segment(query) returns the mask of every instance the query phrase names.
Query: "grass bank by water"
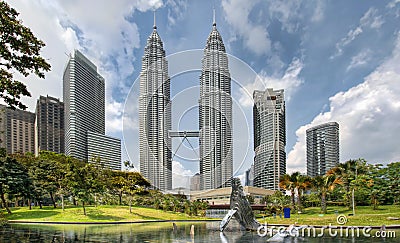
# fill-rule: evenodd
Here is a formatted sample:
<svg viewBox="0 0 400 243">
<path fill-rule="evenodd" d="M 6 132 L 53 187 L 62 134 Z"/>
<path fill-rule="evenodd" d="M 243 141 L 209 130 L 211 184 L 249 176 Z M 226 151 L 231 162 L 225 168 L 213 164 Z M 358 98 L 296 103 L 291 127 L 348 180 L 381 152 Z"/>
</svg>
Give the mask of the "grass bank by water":
<svg viewBox="0 0 400 243">
<path fill-rule="evenodd" d="M 101 222 L 105 223 L 110 222 L 110 223 L 117 222 L 131 222 L 147 220 L 180 220 L 203 219 L 207 219 L 203 217 L 192 217 L 183 213 L 167 212 L 150 208 L 140 207 L 132 207 L 132 213 L 129 212 L 129 206 L 86 206 L 86 217 L 83 213 L 82 207 L 67 206 L 63 212 L 61 208 L 46 207 L 46 206 L 41 209 L 38 207 L 34 207 L 30 210 L 26 207 L 11 208 L 12 214 L 10 215 L 6 215 L 7 220 L 33 221 L 34 222 Z"/>
<path fill-rule="evenodd" d="M 291 212 L 291 218 L 280 218 L 279 216 L 273 217 L 272 216 L 264 218 L 265 222 L 271 224 L 292 224 L 295 222 L 302 225 L 338 225 L 337 220 L 337 216 L 342 214 L 346 216 L 348 222 L 344 225 L 365 226 L 397 225 L 400 225 L 400 220 L 390 220 L 389 217 L 400 218 L 400 205 L 386 205 L 384 206 L 380 206 L 378 210 L 373 210 L 371 206 L 358 206 L 356 209 L 356 213 L 353 217 L 348 214 L 352 214 L 352 210 L 350 210 L 346 207 L 328 207 L 328 211 L 327 214 L 320 214 L 320 208 L 315 207 L 311 208 L 305 208 L 301 214 L 295 212 Z M 263 222 L 262 218 L 258 221 Z"/>
</svg>

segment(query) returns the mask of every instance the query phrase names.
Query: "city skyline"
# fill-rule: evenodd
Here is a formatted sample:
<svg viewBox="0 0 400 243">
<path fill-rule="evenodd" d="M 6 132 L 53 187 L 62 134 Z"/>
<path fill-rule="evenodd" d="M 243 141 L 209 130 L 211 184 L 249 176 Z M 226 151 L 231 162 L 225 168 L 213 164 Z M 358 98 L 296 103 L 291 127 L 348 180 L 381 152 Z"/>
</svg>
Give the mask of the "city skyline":
<svg viewBox="0 0 400 243">
<path fill-rule="evenodd" d="M 248 3 L 230 0 L 215 4 L 217 22 L 226 42 L 227 51 L 247 62 L 263 80 L 268 87 L 287 89 L 287 134 L 288 172 L 298 170 L 305 172 L 305 129 L 332 120 L 338 121 L 341 125 L 341 161 L 353 158 L 363 157 L 373 163 L 395 161 L 400 152 L 394 144 L 400 129 L 395 122 L 400 116 L 399 105 L 400 99 L 396 84 L 400 78 L 398 66 L 400 47 L 399 28 L 397 24 L 399 17 L 399 3 L 395 1 L 369 2 L 338 1 L 334 3 L 316 1 L 297 3 L 254 2 Z M 48 45 L 43 49 L 43 56 L 49 59 L 53 67 L 45 81 L 32 79 L 26 82 L 33 98 L 24 99 L 32 112 L 37 98 L 44 86 L 48 89 L 47 94 L 60 98 L 60 76 L 66 59 L 64 52 L 69 53 L 76 47 L 96 63 L 109 82 L 106 89 L 107 130 L 113 135 L 122 138 L 122 115 L 126 93 L 138 74 L 143 47 L 152 25 L 152 10 L 156 8 L 160 34 L 164 38 L 167 55 L 192 48 L 203 48 L 204 38 L 208 33 L 212 14 L 212 3 L 184 2 L 175 5 L 157 0 L 151 4 L 119 1 L 110 12 L 105 2 L 94 6 L 100 14 L 96 18 L 84 14 L 78 9 L 87 9 L 86 3 L 68 3 L 55 1 L 51 4 L 26 1 L 10 2 L 21 14 L 20 18 Z M 173 162 L 182 174 L 193 174 L 197 171 L 190 171 Z M 255 87 L 252 83 L 246 83 L 245 88 L 249 90 L 266 88 Z M 233 96 L 239 100 L 242 96 L 237 89 L 233 89 Z M 371 133 L 371 128 L 380 133 Z M 240 100 L 244 105 L 248 100 Z M 312 91 L 312 95 L 303 95 Z M 377 134 L 388 134 L 383 137 Z"/>
</svg>

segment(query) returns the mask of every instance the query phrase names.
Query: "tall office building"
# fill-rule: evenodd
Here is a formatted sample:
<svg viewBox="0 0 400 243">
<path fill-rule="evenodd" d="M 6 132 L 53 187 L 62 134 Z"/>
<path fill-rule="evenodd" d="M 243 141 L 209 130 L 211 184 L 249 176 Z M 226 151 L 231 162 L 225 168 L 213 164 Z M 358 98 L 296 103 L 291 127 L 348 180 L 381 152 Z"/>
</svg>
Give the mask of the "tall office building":
<svg viewBox="0 0 400 243">
<path fill-rule="evenodd" d="M 254 162 L 254 186 L 272 190 L 279 190 L 279 178 L 286 173 L 286 151 L 285 153 L 286 137 L 285 109 L 284 90 L 278 90 L 268 89 L 264 91 L 254 91 L 253 96 L 254 103 L 253 112 L 254 140 L 254 149 L 255 153 Z"/>
<path fill-rule="evenodd" d="M 172 189 L 172 164 L 171 141 L 168 135 L 168 131 L 171 130 L 171 112 L 170 89 L 170 79 L 168 75 L 168 65 L 163 47 L 163 43 L 157 31 L 156 25 L 154 23 L 153 31 L 147 40 L 142 61 L 142 67 L 140 75 L 139 117 L 139 146 L 140 152 L 139 156 L 140 162 L 140 171 L 144 177 L 150 181 L 153 187 L 163 190 L 168 190 Z"/>
<path fill-rule="evenodd" d="M 330 169 L 338 165 L 339 163 L 339 124 L 336 122 L 330 122 L 307 129 L 306 132 L 307 156 L 307 175 L 312 177 L 320 175 L 324 175 Z"/>
<path fill-rule="evenodd" d="M 35 133 L 36 146 L 35 147 L 35 153 L 38 154 L 41 150 L 50 151 L 58 153 L 64 153 L 64 145 L 65 147 L 64 138 L 64 103 L 58 99 L 53 97 L 47 96 L 40 96 L 37 101 L 36 110 Z"/>
<path fill-rule="evenodd" d="M 199 119 L 200 170 L 201 180 L 201 189 L 211 189 L 230 186 L 230 182 L 233 172 L 233 151 L 232 128 L 233 130 L 232 117 L 231 80 L 228 65 L 228 59 L 222 38 L 216 27 L 215 18 L 214 18 L 212 30 L 208 37 L 205 47 L 202 62 L 202 69 L 200 77 Z"/>
<path fill-rule="evenodd" d="M 105 141 L 97 140 L 97 148 L 87 146 L 95 137 L 88 134 L 98 134 L 98 136 L 105 136 L 105 80 L 97 71 L 97 67 L 81 53 L 76 49 L 73 55 L 71 55 L 64 72 L 63 83 L 64 105 L 65 131 L 65 154 L 69 155 L 81 160 L 90 161 L 93 153 L 89 153 L 88 148 L 94 148 L 96 152 L 100 147 L 104 153 L 110 154 L 117 153 L 120 155 L 116 156 L 110 164 L 104 163 L 108 168 L 114 168 L 114 164 L 121 164 L 120 157 L 121 150 L 119 145 L 119 151 L 110 151 L 117 147 L 116 143 L 111 146 Z"/>
<path fill-rule="evenodd" d="M 35 135 L 34 131 L 35 115 L 34 113 L 17 109 L 13 110 L 3 105 L 0 105 L 0 148 L 6 148 L 7 154 L 20 153 L 28 153 L 26 152 L 35 153 Z"/>
<path fill-rule="evenodd" d="M 101 165 L 114 170 L 121 170 L 121 142 L 119 139 L 108 136 L 98 133 L 87 131 L 87 139 L 88 161 L 96 160 L 98 158 L 100 158 Z"/>
</svg>

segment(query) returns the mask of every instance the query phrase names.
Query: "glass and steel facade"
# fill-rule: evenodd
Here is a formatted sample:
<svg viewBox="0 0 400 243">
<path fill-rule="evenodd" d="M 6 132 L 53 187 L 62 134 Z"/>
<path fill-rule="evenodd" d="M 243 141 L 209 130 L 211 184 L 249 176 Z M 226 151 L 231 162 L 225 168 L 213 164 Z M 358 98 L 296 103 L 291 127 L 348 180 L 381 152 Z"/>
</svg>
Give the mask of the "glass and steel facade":
<svg viewBox="0 0 400 243">
<path fill-rule="evenodd" d="M 162 190 L 168 190 L 172 189 L 172 163 L 171 140 L 168 135 L 168 131 L 171 130 L 171 111 L 170 88 L 170 79 L 168 75 L 168 65 L 163 47 L 163 43 L 157 31 L 156 26 L 154 26 L 153 31 L 147 40 L 142 61 L 142 67 L 140 75 L 139 117 L 139 149 L 140 171 L 144 177 L 150 181 L 153 187 Z"/>
<path fill-rule="evenodd" d="M 65 154 L 86 161 L 91 161 L 91 155 L 88 150 L 88 141 L 91 141 L 90 146 L 93 150 L 96 146 L 92 143 L 95 141 L 100 142 L 100 140 L 95 140 L 98 136 L 91 136 L 89 140 L 89 134 L 98 134 L 102 136 L 103 141 L 100 147 L 104 147 L 103 155 L 108 158 L 115 157 L 110 164 L 106 164 L 107 167 L 114 168 L 117 163 L 121 164 L 121 152 L 115 155 L 109 154 L 105 154 L 109 149 L 105 147 L 108 140 L 105 135 L 105 80 L 97 71 L 97 67 L 81 53 L 76 49 L 73 56 L 71 55 L 65 69 L 63 79 L 64 112 L 65 124 Z M 113 151 L 114 144 L 111 143 L 110 151 Z"/>
<path fill-rule="evenodd" d="M 232 116 L 231 79 L 228 64 L 228 59 L 222 38 L 216 27 L 215 21 L 209 35 L 206 44 L 202 61 L 202 68 L 200 78 L 199 118 L 200 169 L 200 186 L 202 190 L 230 186 L 230 182 L 233 172 L 233 151 L 232 128 L 233 130 Z"/>
<path fill-rule="evenodd" d="M 272 190 L 279 190 L 279 178 L 286 173 L 286 154 L 285 150 L 286 142 L 286 124 L 285 109 L 284 90 L 278 90 L 268 89 L 264 91 L 255 90 L 253 94 L 254 103 L 253 110 L 254 144 L 254 150 L 255 154 L 254 161 L 254 186 Z"/>
<path fill-rule="evenodd" d="M 336 122 L 331 122 L 323 124 L 307 129 L 306 132 L 307 156 L 307 175 L 312 177 L 320 175 L 324 175 L 330 169 L 338 165 L 339 163 L 339 124 Z"/>
<path fill-rule="evenodd" d="M 92 162 L 97 162 L 98 158 L 100 163 L 100 164 L 108 168 L 115 170 L 121 170 L 121 143 L 120 139 L 115 138 L 107 136 L 103 134 L 87 131 L 88 160 Z"/>
</svg>

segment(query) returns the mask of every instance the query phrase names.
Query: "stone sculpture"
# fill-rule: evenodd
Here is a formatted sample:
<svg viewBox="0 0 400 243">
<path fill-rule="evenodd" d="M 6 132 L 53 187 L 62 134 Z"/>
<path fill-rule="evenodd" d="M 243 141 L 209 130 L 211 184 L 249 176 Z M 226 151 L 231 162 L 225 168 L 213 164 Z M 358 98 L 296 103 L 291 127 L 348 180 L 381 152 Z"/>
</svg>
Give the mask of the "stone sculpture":
<svg viewBox="0 0 400 243">
<path fill-rule="evenodd" d="M 228 213 L 221 222 L 220 227 L 220 231 L 223 231 L 233 216 L 236 219 L 240 225 L 242 229 L 255 231 L 256 229 L 262 225 L 255 219 L 254 214 L 244 192 L 239 178 L 232 178 L 232 190 L 230 200 L 230 209 Z"/>
</svg>

